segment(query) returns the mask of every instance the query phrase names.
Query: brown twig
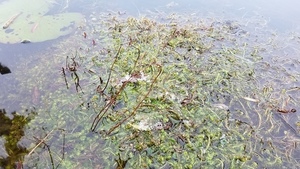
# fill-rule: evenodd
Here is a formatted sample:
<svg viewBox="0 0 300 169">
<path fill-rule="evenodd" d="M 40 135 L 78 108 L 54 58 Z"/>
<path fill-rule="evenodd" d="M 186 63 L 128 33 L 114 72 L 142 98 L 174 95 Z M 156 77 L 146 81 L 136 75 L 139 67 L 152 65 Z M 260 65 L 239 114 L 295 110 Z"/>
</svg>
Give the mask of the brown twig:
<svg viewBox="0 0 300 169">
<path fill-rule="evenodd" d="M 76 71 L 71 74 L 72 76 L 74 73 L 74 77 L 75 75 L 74 81 L 76 89 L 77 92 L 80 90 L 78 89 L 79 87 L 82 92 L 83 93 L 84 93 L 80 85 L 79 81 L 80 81 L 79 77 L 76 72 Z"/>
<path fill-rule="evenodd" d="M 162 72 L 162 67 L 159 65 L 157 64 L 155 65 L 159 67 L 159 72 L 155 77 L 152 82 L 149 89 L 142 99 L 141 99 L 137 105 L 133 110 L 129 116 L 118 122 L 115 126 L 111 127 L 109 131 L 108 130 L 107 135 L 109 135 L 118 127 L 130 118 L 134 116 L 144 101 L 148 96 L 152 90 L 154 84 L 157 80 L 157 79 L 160 75 Z"/>
<path fill-rule="evenodd" d="M 40 141 L 28 154 L 29 157 L 36 149 L 38 147 L 47 139 L 54 130 L 53 128 L 45 137 L 41 140 Z"/>
<path fill-rule="evenodd" d="M 62 69 L 62 73 L 67 87 L 68 90 L 69 88 L 67 80 L 65 70 L 63 66 Z"/>
<path fill-rule="evenodd" d="M 63 159 L 64 161 L 65 147 L 65 133 L 63 133 L 63 142 L 62 157 L 60 161 L 56 166 L 55 168 L 54 163 L 53 157 L 51 152 L 50 147 L 49 145 L 45 143 L 46 140 L 50 135 L 53 131 L 57 130 L 61 130 L 63 132 L 66 130 L 59 128 L 57 129 L 53 129 L 42 139 L 41 139 L 34 137 L 35 139 L 39 141 L 39 142 L 28 154 L 29 157 L 36 149 L 38 147 L 42 144 L 44 144 L 48 151 L 50 157 L 51 163 L 53 169 L 56 168 L 58 168 L 62 161 Z"/>
<path fill-rule="evenodd" d="M 117 98 L 124 89 L 126 86 L 128 82 L 129 81 L 125 81 L 122 85 L 118 92 L 113 96 L 111 97 L 109 102 L 102 108 L 96 117 L 95 117 L 91 127 L 91 130 L 94 132 L 99 123 L 103 117 L 107 112 L 110 107 L 115 104 Z"/>
<path fill-rule="evenodd" d="M 120 44 L 120 46 L 117 53 L 115 57 L 115 59 L 111 66 L 108 78 L 105 86 L 102 91 L 103 93 L 105 91 L 107 87 L 110 80 L 111 74 L 114 66 L 120 53 L 121 47 L 122 47 Z"/>
</svg>

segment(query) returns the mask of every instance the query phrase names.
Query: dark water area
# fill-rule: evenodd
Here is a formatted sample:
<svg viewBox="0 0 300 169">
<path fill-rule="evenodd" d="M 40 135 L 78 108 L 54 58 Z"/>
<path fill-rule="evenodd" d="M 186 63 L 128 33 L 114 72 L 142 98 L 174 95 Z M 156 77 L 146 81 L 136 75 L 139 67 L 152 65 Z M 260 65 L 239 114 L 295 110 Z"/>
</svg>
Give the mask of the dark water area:
<svg viewBox="0 0 300 169">
<path fill-rule="evenodd" d="M 45 42 L 41 43 L 34 43 L 24 44 L 20 43 L 16 44 L 0 44 L 0 56 L 1 62 L 8 65 L 15 66 L 14 64 L 17 64 L 19 59 L 21 58 L 25 58 L 30 55 L 40 52 L 46 49 L 46 47 L 50 45 L 50 44 L 54 42 Z M 12 69 L 14 69 L 13 66 Z"/>
<path fill-rule="evenodd" d="M 54 42 L 58 40 L 52 40 L 54 41 L 49 41 L 41 43 L 32 43 L 24 44 L 20 43 L 16 44 L 0 44 L 0 63 L 4 65 L 10 69 L 11 73 L 1 75 L 0 78 L 0 92 L 2 96 L 7 94 L 10 93 L 18 93 L 18 89 L 20 85 L 24 85 L 19 81 L 15 81 L 15 74 L 20 72 L 21 71 L 24 75 L 28 73 L 26 69 L 27 68 L 24 68 L 20 67 L 26 58 L 30 59 L 30 56 L 36 55 L 36 61 L 39 58 L 46 57 L 39 53 L 47 49 L 51 44 L 56 43 Z M 0 104 L 2 108 L 8 108 L 5 110 L 9 113 L 10 112 L 19 111 L 21 110 L 18 104 L 14 103 L 13 104 L 5 101 L 6 100 L 2 100 Z M 34 76 L 34 74 L 31 75 Z"/>
</svg>

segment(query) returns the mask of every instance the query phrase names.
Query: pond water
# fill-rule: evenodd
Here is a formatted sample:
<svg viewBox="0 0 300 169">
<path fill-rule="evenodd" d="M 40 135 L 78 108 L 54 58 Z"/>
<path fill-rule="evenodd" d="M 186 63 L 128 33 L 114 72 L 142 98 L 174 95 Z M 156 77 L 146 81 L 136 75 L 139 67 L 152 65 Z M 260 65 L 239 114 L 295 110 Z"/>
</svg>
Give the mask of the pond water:
<svg viewBox="0 0 300 169">
<path fill-rule="evenodd" d="M 49 5 L 44 11 L 27 11 L 26 7 L 21 9 L 20 13 L 15 12 L 6 19 L 0 19 L 0 23 L 8 26 L 0 44 L 0 64 L 10 69 L 11 73 L 0 75 L 0 148 L 0 168 L 130 168 L 134 167 L 149 168 L 235 168 L 300 168 L 299 130 L 300 126 L 299 115 L 300 88 L 299 79 L 300 66 L 299 57 L 300 29 L 299 10 L 300 2 L 293 0 L 282 1 L 278 0 L 257 0 L 249 1 L 232 0 L 146 1 L 132 0 L 128 1 L 114 0 L 108 2 L 93 0 L 44 0 L 41 9 Z M 22 30 L 26 28 L 27 22 L 23 27 L 13 28 L 22 20 L 32 20 L 28 31 L 30 43 L 21 43 Z M 50 28 L 43 30 L 54 36 L 33 37 L 47 23 Z M 4 5 L 12 0 L 1 0 L 0 5 Z M 56 26 L 59 33 L 53 33 Z M 71 25 L 64 21 L 70 19 Z M 12 36 L 9 31 L 16 32 Z"/>
</svg>

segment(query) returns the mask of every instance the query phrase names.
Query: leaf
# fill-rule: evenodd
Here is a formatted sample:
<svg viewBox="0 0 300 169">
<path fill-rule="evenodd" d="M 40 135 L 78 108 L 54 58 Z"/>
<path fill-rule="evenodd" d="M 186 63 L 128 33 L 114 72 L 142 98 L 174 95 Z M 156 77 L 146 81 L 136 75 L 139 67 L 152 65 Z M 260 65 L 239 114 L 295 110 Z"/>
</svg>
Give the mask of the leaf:
<svg viewBox="0 0 300 169">
<path fill-rule="evenodd" d="M 258 99 L 254 99 L 249 97 L 241 97 L 244 99 L 251 102 L 259 102 L 259 100 Z"/>
<path fill-rule="evenodd" d="M 55 39 L 61 36 L 71 33 L 74 28 L 80 24 L 83 20 L 83 16 L 79 13 L 66 13 L 51 15 L 45 15 L 54 5 L 48 1 L 36 0 L 24 0 L 20 1 L 16 0 L 9 0 L 11 1 L 6 1 L 0 4 L 0 22 L 2 25 L 8 25 L 6 29 L 2 29 L 0 32 L 0 43 L 19 43 L 25 39 L 31 42 L 40 42 Z"/>
</svg>

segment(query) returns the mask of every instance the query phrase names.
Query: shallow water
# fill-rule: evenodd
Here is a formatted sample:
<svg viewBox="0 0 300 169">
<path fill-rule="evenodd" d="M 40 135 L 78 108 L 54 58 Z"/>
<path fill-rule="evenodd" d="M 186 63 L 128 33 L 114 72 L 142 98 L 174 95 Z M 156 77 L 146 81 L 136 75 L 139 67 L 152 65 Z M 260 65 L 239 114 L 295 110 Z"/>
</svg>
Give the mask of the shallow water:
<svg viewBox="0 0 300 169">
<path fill-rule="evenodd" d="M 94 25 L 92 24 L 75 31 L 71 34 L 57 39 L 39 43 L 19 44 L 0 44 L 0 61 L 11 69 L 12 73 L 0 76 L 0 90 L 1 96 L 0 109 L 5 109 L 6 115 L 12 120 L 15 116 L 11 112 L 16 112 L 27 117 L 28 113 L 37 118 L 53 119 L 53 123 L 40 122 L 36 121 L 30 125 L 42 127 L 39 129 L 32 129 L 29 124 L 27 132 L 22 133 L 28 136 L 19 143 L 23 146 L 28 148 L 26 154 L 38 139 L 45 138 L 46 134 L 53 133 L 47 145 L 63 146 L 66 152 L 72 152 L 76 148 L 76 153 L 69 157 L 67 163 L 76 163 L 76 167 L 82 167 L 79 162 L 86 163 L 91 162 L 82 166 L 100 167 L 102 162 L 111 168 L 116 168 L 116 164 L 109 164 L 102 158 L 97 158 L 96 153 L 107 153 L 107 151 L 94 149 L 104 149 L 107 143 L 100 137 L 87 132 L 84 125 L 72 124 L 78 118 L 84 118 L 87 125 L 92 121 L 93 110 L 78 105 L 84 104 L 79 100 L 75 89 L 69 90 L 60 90 L 64 85 L 64 80 L 61 76 L 61 67 L 66 67 L 65 62 L 66 56 L 74 56 L 77 49 L 82 46 L 90 48 L 82 50 L 98 50 L 97 46 L 93 47 L 92 40 L 97 39 L 99 35 L 90 33 Z M 283 108 L 293 108 L 298 110 L 300 107 L 295 107 L 299 96 L 299 65 L 297 45 L 299 45 L 299 29 L 300 21 L 292 18 L 300 17 L 300 12 L 297 8 L 300 2 L 293 0 L 283 2 L 270 0 L 262 1 L 240 1 L 236 0 L 210 1 L 162 1 L 156 0 L 147 2 L 135 0 L 128 1 L 116 0 L 108 2 L 76 0 L 59 2 L 49 13 L 70 12 L 81 12 L 88 23 L 100 22 L 102 17 L 113 15 L 141 17 L 153 17 L 159 21 L 164 22 L 164 18 L 173 13 L 191 16 L 191 20 L 197 18 L 204 18 L 224 24 L 238 23 L 242 30 L 258 35 L 248 39 L 250 45 L 253 41 L 263 44 L 268 52 L 264 53 L 260 66 L 256 66 L 256 70 L 261 77 L 257 77 L 258 86 L 262 88 L 272 86 L 273 92 L 269 98 L 274 99 Z M 261 136 L 265 132 L 258 132 L 257 137 L 266 138 L 273 134 L 284 139 L 289 138 L 284 135 L 292 135 L 299 131 L 297 127 L 298 117 L 297 113 L 280 117 L 276 116 L 270 125 L 278 124 L 284 126 L 282 130 L 278 132 L 272 131 L 268 134 Z M 31 157 L 23 161 L 24 156 L 17 154 L 13 163 L 24 162 L 28 166 L 39 165 L 46 162 L 48 167 L 52 164 L 47 148 L 39 150 Z M 80 41 L 70 48 L 60 49 L 59 44 L 66 41 L 72 41 L 82 34 L 82 30 L 88 32 L 88 38 L 84 42 Z M 261 105 L 256 105 L 249 102 L 245 109 L 249 112 L 252 108 L 259 109 Z M 239 112 L 240 104 L 232 104 L 230 109 L 231 113 Z M 57 148 L 54 164 L 58 164 L 61 154 L 61 149 Z M 56 143 L 55 138 L 61 141 L 65 137 L 64 130 L 66 130 L 67 143 L 64 145 Z M 300 150 L 295 147 L 295 151 L 287 152 L 294 158 Z M 3 153 L 2 167 L 9 159 L 6 153 Z M 92 86 L 91 82 L 83 81 L 82 86 Z M 298 139 L 293 143 L 287 142 L 286 146 L 294 147 L 289 144 L 299 144 Z M 107 155 L 111 162 L 116 160 L 116 155 L 112 157 Z M 85 143 L 90 144 L 88 152 L 86 146 L 77 146 Z M 44 84 L 46 78 L 53 79 L 50 83 Z M 255 158 L 259 159 L 269 155 L 261 154 Z M 57 129 L 52 126 L 65 126 L 65 129 Z M 92 83 L 96 84 L 100 79 L 94 78 Z M 288 91 L 281 96 L 280 93 L 283 89 Z M 41 100 L 48 100 L 43 97 L 50 97 L 48 101 L 41 103 Z M 94 143 L 95 138 L 99 140 L 99 144 Z M 47 77 L 43 77 L 44 72 L 48 72 Z M 81 152 L 88 153 L 84 155 L 76 154 Z M 6 136 L 2 135 L 2 144 Z M 67 75 L 68 81 L 72 75 Z M 42 158 L 37 158 L 39 152 Z M 275 80 L 269 79 L 273 75 Z M 260 125 L 253 122 L 253 126 Z M 93 71 L 96 67 L 90 66 Z M 65 97 L 69 99 L 58 98 L 56 97 Z M 230 118 L 240 117 L 234 115 Z M 112 147 L 110 151 L 116 151 Z M 69 165 L 64 163 L 64 167 Z M 48 93 L 54 93 L 49 96 Z M 296 158 L 297 163 L 300 160 Z M 255 116 L 251 118 L 259 118 Z"/>
</svg>

